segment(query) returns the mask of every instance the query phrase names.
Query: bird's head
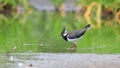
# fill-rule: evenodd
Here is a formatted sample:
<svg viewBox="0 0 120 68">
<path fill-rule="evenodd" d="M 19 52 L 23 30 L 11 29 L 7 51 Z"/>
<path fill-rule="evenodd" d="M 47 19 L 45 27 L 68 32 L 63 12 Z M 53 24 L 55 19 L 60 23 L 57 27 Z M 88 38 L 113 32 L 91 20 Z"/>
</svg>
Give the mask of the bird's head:
<svg viewBox="0 0 120 68">
<path fill-rule="evenodd" d="M 64 27 L 61 33 L 62 36 L 67 36 L 68 33 L 66 29 L 64 28 L 66 27 Z"/>
</svg>

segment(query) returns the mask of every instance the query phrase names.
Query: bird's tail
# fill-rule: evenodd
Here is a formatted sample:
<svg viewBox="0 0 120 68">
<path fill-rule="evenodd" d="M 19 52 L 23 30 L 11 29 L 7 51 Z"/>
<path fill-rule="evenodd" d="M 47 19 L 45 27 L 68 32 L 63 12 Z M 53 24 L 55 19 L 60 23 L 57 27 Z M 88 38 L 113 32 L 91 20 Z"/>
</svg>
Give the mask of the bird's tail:
<svg viewBox="0 0 120 68">
<path fill-rule="evenodd" d="M 90 24 L 89 24 L 84 27 L 85 28 L 87 29 L 90 28 Z"/>
<path fill-rule="evenodd" d="M 90 24 L 86 25 L 83 29 L 83 31 L 87 31 L 89 29 L 91 25 Z"/>
</svg>

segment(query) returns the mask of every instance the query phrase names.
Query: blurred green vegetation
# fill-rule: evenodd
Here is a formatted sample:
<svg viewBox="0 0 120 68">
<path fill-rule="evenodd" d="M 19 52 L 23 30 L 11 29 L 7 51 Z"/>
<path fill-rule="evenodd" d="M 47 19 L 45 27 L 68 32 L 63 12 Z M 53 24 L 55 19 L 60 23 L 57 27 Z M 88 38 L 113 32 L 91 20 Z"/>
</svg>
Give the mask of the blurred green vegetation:
<svg viewBox="0 0 120 68">
<path fill-rule="evenodd" d="M 64 0 L 50 0 L 51 3 L 56 7 L 62 6 L 60 5 L 66 1 Z"/>
<path fill-rule="evenodd" d="M 15 13 L 14 15 L 10 16 L 8 16 L 0 15 L 0 53 L 3 53 L 9 51 L 14 47 L 16 47 L 16 50 L 11 52 L 72 52 L 72 50 L 68 50 L 67 48 L 69 48 L 72 44 L 63 40 L 60 35 L 63 26 L 64 26 L 70 31 L 75 29 L 79 29 L 86 25 L 87 23 L 83 17 L 80 17 L 80 21 L 77 20 L 74 13 L 73 12 L 69 12 L 63 17 L 62 18 L 61 13 L 50 12 L 42 11 L 37 11 L 31 8 L 28 3 L 27 0 L 4 0 L 5 3 L 8 3 L 17 6 L 18 3 L 22 3 L 23 7 L 25 8 L 24 13 L 20 14 Z M 98 29 L 92 29 L 92 27 L 78 43 L 77 50 L 77 52 L 82 53 L 120 53 L 120 41 L 119 43 L 120 37 L 120 28 L 119 30 L 120 25 L 119 25 L 114 21 L 110 21 L 111 24 L 112 22 L 112 26 L 109 26 L 106 21 L 102 21 L 102 27 Z M 120 0 L 110 0 L 101 1 L 103 0 L 98 0 L 98 2 L 105 4 L 103 5 L 112 4 L 113 1 L 115 2 Z M 90 0 L 86 1 L 82 1 L 82 3 L 90 3 L 94 1 L 95 0 Z M 60 4 L 63 2 L 65 1 L 61 0 L 63 1 L 60 0 Z M 0 0 L 0 1 L 4 1 L 2 0 Z M 55 3 L 54 0 L 53 3 Z"/>
<path fill-rule="evenodd" d="M 101 0 L 86 0 L 88 1 L 82 0 L 77 0 L 77 3 L 79 3 L 83 4 L 81 3 L 86 4 L 91 4 L 93 2 L 98 2 L 102 5 L 108 6 L 112 6 L 115 2 L 120 3 L 120 1 L 118 0 L 103 0 L 105 1 Z"/>
</svg>

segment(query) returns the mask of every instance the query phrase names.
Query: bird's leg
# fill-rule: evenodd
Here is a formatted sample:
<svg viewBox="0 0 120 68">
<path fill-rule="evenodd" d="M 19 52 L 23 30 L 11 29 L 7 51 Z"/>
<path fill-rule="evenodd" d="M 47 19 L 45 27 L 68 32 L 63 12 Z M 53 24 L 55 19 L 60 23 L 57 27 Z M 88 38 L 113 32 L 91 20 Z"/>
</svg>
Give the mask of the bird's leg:
<svg viewBox="0 0 120 68">
<path fill-rule="evenodd" d="M 74 45 L 70 48 L 72 49 L 76 49 L 77 47 L 75 43 L 72 44 Z"/>
</svg>

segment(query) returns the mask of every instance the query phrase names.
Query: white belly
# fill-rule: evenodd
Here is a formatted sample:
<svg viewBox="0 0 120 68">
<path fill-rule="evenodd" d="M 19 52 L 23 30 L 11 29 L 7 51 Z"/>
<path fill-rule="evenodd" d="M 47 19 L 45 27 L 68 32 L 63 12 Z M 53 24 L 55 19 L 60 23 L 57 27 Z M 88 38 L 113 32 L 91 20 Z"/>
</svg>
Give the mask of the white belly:
<svg viewBox="0 0 120 68">
<path fill-rule="evenodd" d="M 75 43 L 83 37 L 81 37 L 79 38 L 71 39 L 67 38 L 68 41 L 71 42 Z"/>
<path fill-rule="evenodd" d="M 71 39 L 67 38 L 68 41 L 71 42 L 79 40 L 77 39 L 79 38 Z"/>
</svg>

